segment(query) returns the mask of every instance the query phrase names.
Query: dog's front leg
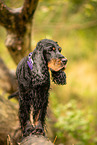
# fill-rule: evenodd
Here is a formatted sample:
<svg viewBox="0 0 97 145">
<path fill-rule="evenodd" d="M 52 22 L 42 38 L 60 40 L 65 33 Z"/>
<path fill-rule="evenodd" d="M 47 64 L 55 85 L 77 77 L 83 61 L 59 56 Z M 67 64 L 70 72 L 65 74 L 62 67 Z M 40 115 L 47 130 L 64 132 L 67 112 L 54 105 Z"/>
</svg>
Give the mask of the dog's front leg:
<svg viewBox="0 0 97 145">
<path fill-rule="evenodd" d="M 48 99 L 46 98 L 47 99 L 43 101 L 40 108 L 34 109 L 33 113 L 33 117 L 35 128 L 34 132 L 37 134 L 40 134 L 45 135 L 44 128 L 45 120 L 45 116 L 47 111 Z"/>
</svg>

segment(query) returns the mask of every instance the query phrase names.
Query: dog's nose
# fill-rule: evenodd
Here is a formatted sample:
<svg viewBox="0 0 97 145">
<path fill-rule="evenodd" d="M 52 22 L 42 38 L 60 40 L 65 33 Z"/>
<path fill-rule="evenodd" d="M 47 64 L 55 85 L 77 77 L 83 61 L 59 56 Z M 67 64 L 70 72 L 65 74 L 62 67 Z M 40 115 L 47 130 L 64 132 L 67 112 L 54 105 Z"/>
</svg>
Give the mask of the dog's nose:
<svg viewBox="0 0 97 145">
<path fill-rule="evenodd" d="M 68 58 L 64 58 L 61 60 L 64 65 L 66 65 L 68 60 L 66 59 Z"/>
</svg>

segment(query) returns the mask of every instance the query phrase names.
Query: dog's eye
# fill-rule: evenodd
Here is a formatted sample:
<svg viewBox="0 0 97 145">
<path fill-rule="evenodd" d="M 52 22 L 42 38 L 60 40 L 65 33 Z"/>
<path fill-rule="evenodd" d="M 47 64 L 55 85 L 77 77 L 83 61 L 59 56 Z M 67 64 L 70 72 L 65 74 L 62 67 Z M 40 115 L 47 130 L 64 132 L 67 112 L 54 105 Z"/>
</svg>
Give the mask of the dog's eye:
<svg viewBox="0 0 97 145">
<path fill-rule="evenodd" d="M 54 52 L 56 49 L 55 47 L 52 48 Z"/>
<path fill-rule="evenodd" d="M 49 50 L 51 51 L 55 51 L 57 49 L 54 47 L 50 47 Z"/>
<path fill-rule="evenodd" d="M 59 49 L 58 49 L 60 53 L 62 49 L 60 47 Z"/>
</svg>

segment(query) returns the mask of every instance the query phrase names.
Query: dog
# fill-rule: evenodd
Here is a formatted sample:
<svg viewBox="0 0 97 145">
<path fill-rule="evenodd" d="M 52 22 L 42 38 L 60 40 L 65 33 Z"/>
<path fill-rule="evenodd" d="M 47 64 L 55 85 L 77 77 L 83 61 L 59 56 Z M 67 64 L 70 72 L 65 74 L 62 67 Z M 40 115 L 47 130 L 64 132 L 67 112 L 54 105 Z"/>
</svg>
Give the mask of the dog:
<svg viewBox="0 0 97 145">
<path fill-rule="evenodd" d="M 19 95 L 19 116 L 21 127 L 23 134 L 23 136 L 27 136 L 30 134 L 40 134 L 45 135 L 44 128 L 46 112 L 47 112 L 48 100 L 50 85 L 50 75 L 49 71 L 51 71 L 52 79 L 53 82 L 59 85 L 65 85 L 66 83 L 66 75 L 64 71 L 66 67 L 67 62 L 67 58 L 64 57 L 61 53 L 62 48 L 58 45 L 58 43 L 52 40 L 48 39 L 43 39 L 37 43 L 37 45 L 33 52 L 32 52 L 27 56 L 21 60 L 17 67 L 16 74 L 18 82 L 18 87 L 19 91 L 8 97 L 11 98 L 14 96 Z M 31 123 L 30 120 L 31 106 L 33 106 L 33 115 L 34 127 Z"/>
</svg>

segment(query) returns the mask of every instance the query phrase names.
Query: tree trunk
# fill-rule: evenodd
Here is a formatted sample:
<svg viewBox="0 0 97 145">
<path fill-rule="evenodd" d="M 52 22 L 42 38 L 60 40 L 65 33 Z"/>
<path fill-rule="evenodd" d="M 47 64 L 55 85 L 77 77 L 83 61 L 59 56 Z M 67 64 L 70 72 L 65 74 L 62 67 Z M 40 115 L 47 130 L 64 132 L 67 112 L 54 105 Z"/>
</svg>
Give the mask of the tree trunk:
<svg viewBox="0 0 97 145">
<path fill-rule="evenodd" d="M 32 23 L 32 19 L 38 3 L 38 0 L 25 0 L 23 6 L 19 8 L 13 9 L 8 8 L 3 2 L 3 0 L 0 0 L 0 24 L 6 28 L 7 33 L 6 42 L 5 41 L 6 46 L 8 49 L 15 63 L 18 64 L 19 61 L 31 51 L 31 35 Z"/>
</svg>

